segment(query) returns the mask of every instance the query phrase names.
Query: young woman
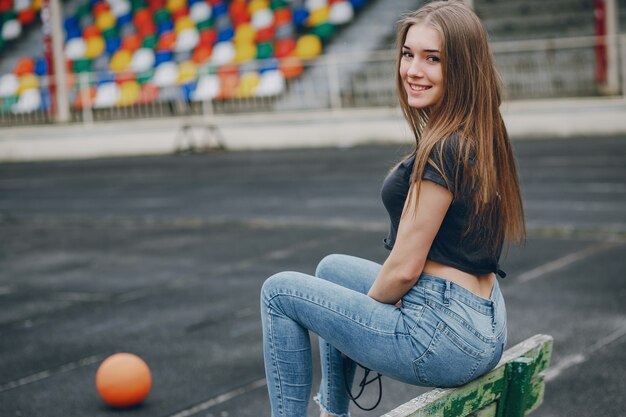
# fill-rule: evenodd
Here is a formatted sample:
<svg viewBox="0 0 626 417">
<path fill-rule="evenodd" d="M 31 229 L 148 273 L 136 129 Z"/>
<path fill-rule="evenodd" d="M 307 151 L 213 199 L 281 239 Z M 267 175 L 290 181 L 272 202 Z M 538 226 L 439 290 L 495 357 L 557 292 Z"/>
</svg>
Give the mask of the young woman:
<svg viewBox="0 0 626 417">
<path fill-rule="evenodd" d="M 312 368 L 309 329 L 320 336 L 322 381 L 317 399 L 324 416 L 348 416 L 349 396 L 345 386 L 353 381 L 355 362 L 389 377 L 415 385 L 445 387 L 459 386 L 491 370 L 498 363 L 506 343 L 506 308 L 495 275 L 505 276 L 498 264 L 504 241 L 518 242 L 524 239 L 525 225 L 517 175 L 510 142 L 500 113 L 501 85 L 483 26 L 472 10 L 460 2 L 431 2 L 400 21 L 398 36 L 397 88 L 402 110 L 415 135 L 415 150 L 389 173 L 382 186 L 382 198 L 391 220 L 390 232 L 384 243 L 391 252 L 383 265 L 346 255 L 329 255 L 318 264 L 315 277 L 295 272 L 283 272 L 270 277 L 263 285 L 261 297 L 266 375 L 273 417 L 305 417 L 310 393 Z"/>
</svg>

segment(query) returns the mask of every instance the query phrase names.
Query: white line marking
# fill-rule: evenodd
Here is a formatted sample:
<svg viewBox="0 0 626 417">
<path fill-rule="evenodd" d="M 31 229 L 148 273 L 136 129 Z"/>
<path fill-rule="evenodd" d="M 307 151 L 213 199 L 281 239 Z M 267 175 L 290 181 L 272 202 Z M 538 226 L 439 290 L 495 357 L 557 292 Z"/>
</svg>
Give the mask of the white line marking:
<svg viewBox="0 0 626 417">
<path fill-rule="evenodd" d="M 555 379 L 564 371 L 569 368 L 585 362 L 597 351 L 614 342 L 626 335 L 626 326 L 624 326 L 604 337 L 591 346 L 583 353 L 579 353 L 565 356 L 556 364 L 544 372 L 545 381 L 550 381 Z"/>
<path fill-rule="evenodd" d="M 318 239 L 306 240 L 281 249 L 272 250 L 263 254 L 247 258 L 231 263 L 223 264 L 212 269 L 211 271 L 213 279 L 221 275 L 238 271 L 243 271 L 253 266 L 268 260 L 278 260 L 286 258 L 300 251 L 314 248 L 335 240 L 341 237 L 335 234 L 328 237 Z M 128 292 L 120 295 L 115 298 L 115 303 L 123 303 L 135 301 L 155 293 L 163 289 L 163 287 L 149 287 Z M 197 277 L 193 276 L 182 276 L 166 284 L 170 287 L 177 287 L 186 286 L 193 282 L 198 282 Z"/>
<path fill-rule="evenodd" d="M 626 326 L 619 329 L 605 337 L 601 339 L 589 348 L 589 354 L 599 350 L 626 335 Z"/>
<path fill-rule="evenodd" d="M 589 246 L 579 251 L 567 255 L 520 274 L 514 279 L 519 283 L 524 283 L 543 276 L 549 273 L 560 269 L 593 255 L 620 245 L 622 243 L 610 242 L 604 242 Z"/>
<path fill-rule="evenodd" d="M 545 381 L 550 381 L 556 378 L 565 370 L 571 367 L 584 362 L 588 359 L 585 355 L 581 354 L 575 354 L 573 355 L 568 355 L 563 358 L 556 364 L 545 371 L 544 375 Z"/>
<path fill-rule="evenodd" d="M 54 298 L 59 300 L 75 302 L 103 302 L 110 301 L 112 297 L 108 294 L 94 293 L 68 292 L 58 292 L 60 293 L 53 294 Z"/>
<path fill-rule="evenodd" d="M 43 371 L 0 385 L 0 393 L 3 392 L 46 379 L 56 374 L 68 372 L 78 368 L 90 365 L 99 361 L 103 358 L 103 355 L 94 355 L 79 360 L 62 365 L 57 368 Z"/>
<path fill-rule="evenodd" d="M 171 417 L 188 417 L 208 409 L 212 407 L 257 389 L 266 385 L 266 380 L 263 378 L 236 389 L 220 395 L 190 408 L 179 412 L 170 416 Z"/>
<path fill-rule="evenodd" d="M 296 253 L 303 250 L 310 249 L 314 248 L 335 239 L 334 235 L 330 238 L 326 237 L 327 238 L 306 240 L 292 245 L 286 248 L 274 250 L 267 253 L 262 256 L 263 259 L 278 260 L 287 259 L 292 256 Z"/>
</svg>

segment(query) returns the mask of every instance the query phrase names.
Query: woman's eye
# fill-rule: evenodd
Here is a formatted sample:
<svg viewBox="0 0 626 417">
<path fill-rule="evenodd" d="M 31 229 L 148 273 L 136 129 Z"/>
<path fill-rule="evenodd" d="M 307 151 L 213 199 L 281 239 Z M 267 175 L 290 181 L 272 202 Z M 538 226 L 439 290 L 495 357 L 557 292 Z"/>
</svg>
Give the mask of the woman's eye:
<svg viewBox="0 0 626 417">
<path fill-rule="evenodd" d="M 411 58 L 412 56 L 412 54 L 411 53 L 407 51 L 403 51 L 402 53 L 402 57 Z"/>
<path fill-rule="evenodd" d="M 428 56 L 426 59 L 431 62 L 440 62 L 440 58 L 436 56 Z"/>
</svg>

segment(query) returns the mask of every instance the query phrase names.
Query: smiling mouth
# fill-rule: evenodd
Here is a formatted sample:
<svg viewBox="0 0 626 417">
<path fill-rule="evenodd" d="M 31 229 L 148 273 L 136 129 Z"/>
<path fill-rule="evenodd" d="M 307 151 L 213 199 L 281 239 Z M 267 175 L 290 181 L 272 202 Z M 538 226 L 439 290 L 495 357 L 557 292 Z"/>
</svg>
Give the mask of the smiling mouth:
<svg viewBox="0 0 626 417">
<path fill-rule="evenodd" d="M 433 87 L 429 86 L 424 86 L 408 83 L 409 86 L 412 91 L 416 91 L 416 92 L 428 90 L 429 89 Z"/>
</svg>

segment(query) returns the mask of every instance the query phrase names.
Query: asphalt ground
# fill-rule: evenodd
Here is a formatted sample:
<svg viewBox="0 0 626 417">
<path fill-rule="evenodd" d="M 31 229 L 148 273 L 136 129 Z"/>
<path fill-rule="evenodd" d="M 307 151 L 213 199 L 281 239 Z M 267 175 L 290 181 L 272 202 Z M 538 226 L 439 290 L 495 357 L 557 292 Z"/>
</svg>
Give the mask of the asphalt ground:
<svg viewBox="0 0 626 417">
<path fill-rule="evenodd" d="M 328 253 L 346 253 L 383 262 L 387 252 L 381 247 L 388 221 L 379 196 L 381 182 L 391 165 L 408 150 L 397 146 L 365 146 L 353 148 L 214 153 L 198 155 L 6 164 L 0 166 L 0 416 L 146 416 L 269 417 L 262 356 L 259 293 L 264 278 L 283 269 L 313 273 L 316 263 Z M 529 233 L 525 246 L 511 248 L 502 264 L 509 276 L 501 282 L 509 313 L 509 346 L 540 332 L 554 336 L 553 362 L 547 377 L 545 402 L 533 416 L 626 416 L 626 137 L 557 140 L 519 140 L 514 143 L 522 181 Z M 145 358 L 153 373 L 153 389 L 145 404 L 129 410 L 114 410 L 104 405 L 95 391 L 94 376 L 99 363 L 111 353 L 129 351 Z M 426 390 L 385 379 L 382 403 L 373 413 L 353 409 L 353 416 L 378 416 Z M 318 414 L 311 401 L 310 417 Z M 364 403 L 374 399 L 374 393 L 368 393 Z"/>
</svg>

